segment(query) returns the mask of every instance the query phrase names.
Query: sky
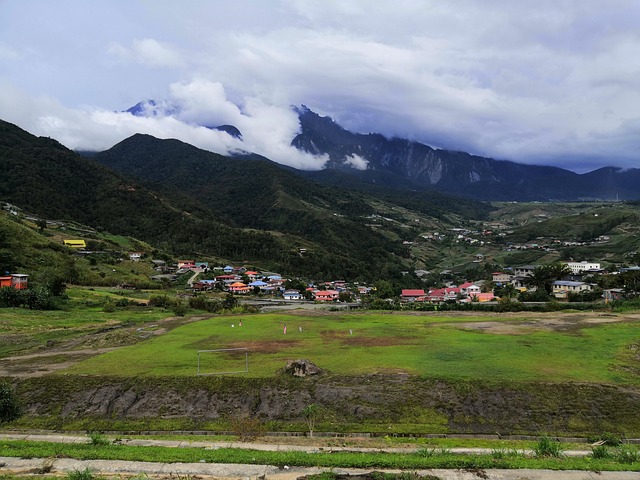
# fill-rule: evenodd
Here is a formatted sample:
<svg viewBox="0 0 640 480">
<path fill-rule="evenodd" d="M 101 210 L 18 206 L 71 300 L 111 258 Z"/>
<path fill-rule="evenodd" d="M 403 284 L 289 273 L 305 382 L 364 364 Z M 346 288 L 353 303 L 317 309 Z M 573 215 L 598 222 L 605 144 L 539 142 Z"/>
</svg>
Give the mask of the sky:
<svg viewBox="0 0 640 480">
<path fill-rule="evenodd" d="M 530 164 L 555 165 L 581 173 L 605 166 L 640 168 L 640 2 L 636 0 L 249 0 L 0 0 L 0 117 L 36 135 L 49 136 L 74 149 L 103 150 L 136 133 L 148 133 L 160 138 L 175 138 L 218 153 L 257 152 L 283 164 L 305 169 L 321 169 L 327 160 L 298 151 L 289 145 L 300 127 L 292 107 L 303 104 L 352 131 L 407 138 L 437 147 Z M 155 99 L 163 107 L 144 119 L 122 111 L 146 99 Z M 201 126 L 231 124 L 242 130 L 242 140 Z M 366 165 L 366 159 L 353 159 L 359 165 Z"/>
</svg>

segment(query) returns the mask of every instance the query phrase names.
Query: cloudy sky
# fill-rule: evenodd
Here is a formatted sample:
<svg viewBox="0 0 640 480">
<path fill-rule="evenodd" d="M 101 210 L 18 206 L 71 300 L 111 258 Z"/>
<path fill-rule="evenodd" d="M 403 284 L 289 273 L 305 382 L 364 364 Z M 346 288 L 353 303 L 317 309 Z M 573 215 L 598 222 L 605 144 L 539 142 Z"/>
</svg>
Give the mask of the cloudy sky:
<svg viewBox="0 0 640 480">
<path fill-rule="evenodd" d="M 36 134 L 54 137 L 70 148 L 102 150 L 137 132 L 179 139 L 221 153 L 242 149 L 260 153 L 280 162 L 303 168 L 320 168 L 325 160 L 297 152 L 288 145 L 300 126 L 290 106 L 303 104 L 356 132 L 376 132 L 413 139 L 433 146 L 526 163 L 556 165 L 582 172 L 607 165 L 640 168 L 640 2 L 636 0 L 208 0 L 0 0 L 0 117 Z M 140 101 L 152 98 L 180 111 L 143 119 L 121 112 Z M 232 124 L 242 131 L 244 141 L 198 126 Z"/>
</svg>

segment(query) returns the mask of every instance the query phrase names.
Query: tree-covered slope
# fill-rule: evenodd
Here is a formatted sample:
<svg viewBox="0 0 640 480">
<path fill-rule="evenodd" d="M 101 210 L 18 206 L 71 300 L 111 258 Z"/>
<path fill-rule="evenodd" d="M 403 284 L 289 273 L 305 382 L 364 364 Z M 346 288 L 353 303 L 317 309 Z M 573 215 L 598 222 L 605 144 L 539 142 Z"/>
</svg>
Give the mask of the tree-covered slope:
<svg viewBox="0 0 640 480">
<path fill-rule="evenodd" d="M 142 239 L 176 254 L 196 253 L 230 259 L 269 260 L 286 256 L 283 252 L 287 243 L 269 233 L 244 231 L 224 225 L 211 211 L 185 196 L 173 195 L 171 199 L 142 185 L 138 182 L 113 172 L 93 161 L 83 158 L 51 139 L 35 137 L 9 123 L 0 122 L 0 168 L 3 173 L 0 179 L 0 199 L 47 218 L 72 220 L 97 228 Z"/>
</svg>

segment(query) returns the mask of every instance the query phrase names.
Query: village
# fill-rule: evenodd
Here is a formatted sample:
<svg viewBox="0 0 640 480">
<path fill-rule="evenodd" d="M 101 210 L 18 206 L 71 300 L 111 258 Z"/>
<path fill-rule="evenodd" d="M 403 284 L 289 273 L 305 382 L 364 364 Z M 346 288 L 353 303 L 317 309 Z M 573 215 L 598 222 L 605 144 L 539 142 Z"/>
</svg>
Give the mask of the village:
<svg viewBox="0 0 640 480">
<path fill-rule="evenodd" d="M 313 283 L 297 278 L 288 279 L 275 272 L 261 272 L 231 265 L 210 267 L 208 263 L 191 260 L 181 260 L 173 267 L 174 273 L 157 275 L 151 278 L 158 280 L 165 278 L 174 280 L 180 276 L 192 273 L 186 288 L 198 292 L 217 290 L 239 295 L 269 295 L 289 301 L 342 302 L 361 301 L 363 297 L 376 292 L 375 285 L 356 284 L 345 280 L 337 280 Z M 438 304 L 443 303 L 496 302 L 502 299 L 511 299 L 520 293 L 535 292 L 539 286 L 533 280 L 539 265 L 524 265 L 492 273 L 491 280 L 466 281 L 458 285 L 448 282 L 443 287 L 430 289 L 418 288 L 401 290 L 399 301 L 405 303 L 412 302 Z M 631 271 L 640 271 L 638 266 L 622 268 L 614 272 L 605 271 L 598 262 L 563 262 L 562 278 L 551 279 L 551 298 L 560 301 L 569 300 L 571 296 L 596 291 L 603 301 L 623 299 L 635 293 L 621 288 L 600 289 L 596 282 L 591 281 L 595 275 L 615 275 Z M 138 252 L 130 254 L 132 259 L 140 259 Z M 164 265 L 155 268 L 165 271 L 170 267 Z M 197 279 L 202 274 L 209 274 L 207 279 Z M 293 283 L 300 288 L 288 288 Z"/>
<path fill-rule="evenodd" d="M 635 296 L 637 288 L 625 288 L 618 282 L 596 281 L 603 278 L 612 277 L 628 272 L 640 272 L 640 266 L 625 267 L 610 271 L 603 268 L 600 262 L 557 262 L 554 270 L 545 265 L 525 265 L 502 269 L 480 278 L 451 278 L 449 270 L 441 271 L 435 286 L 431 276 L 429 288 L 423 287 L 426 271 L 417 269 L 411 277 L 415 279 L 415 287 L 390 290 L 379 292 L 376 285 L 346 280 L 316 281 L 298 277 L 286 278 L 277 272 L 261 271 L 253 267 L 225 265 L 210 265 L 209 261 L 189 260 L 184 259 L 173 262 L 152 258 L 144 251 L 123 253 L 122 261 L 139 262 L 143 261 L 150 262 L 155 274 L 149 277 L 162 288 L 178 285 L 185 286 L 180 295 L 196 295 L 208 292 L 223 292 L 248 298 L 256 296 L 294 302 L 343 303 L 361 303 L 373 297 L 391 299 L 404 304 L 481 303 L 492 303 L 515 300 L 528 301 L 604 301 L 619 300 Z M 0 286 L 23 290 L 27 288 L 29 275 L 22 273 L 0 275 Z M 63 239 L 62 244 L 80 256 L 89 256 L 96 252 L 88 251 L 85 239 Z M 472 232 L 462 229 L 453 229 L 459 241 L 468 241 Z M 505 247 L 518 249 L 537 248 L 548 248 L 548 245 L 511 245 Z M 136 289 L 136 285 L 123 283 L 118 286 L 123 289 Z M 437 240 L 443 237 L 436 232 L 429 240 Z M 483 231 L 481 235 L 491 235 L 492 231 Z M 617 283 L 617 288 L 604 288 Z M 546 272 L 544 279 L 540 279 L 542 272 Z M 542 294 L 536 296 L 538 289 Z"/>
</svg>

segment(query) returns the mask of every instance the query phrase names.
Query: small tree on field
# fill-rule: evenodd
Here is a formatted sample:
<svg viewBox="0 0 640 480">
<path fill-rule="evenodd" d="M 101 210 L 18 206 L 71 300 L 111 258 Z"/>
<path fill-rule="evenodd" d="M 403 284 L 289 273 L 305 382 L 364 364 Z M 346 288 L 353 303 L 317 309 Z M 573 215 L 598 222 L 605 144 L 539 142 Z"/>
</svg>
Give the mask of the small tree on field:
<svg viewBox="0 0 640 480">
<path fill-rule="evenodd" d="M 5 383 L 0 383 L 0 424 L 12 421 L 18 419 L 21 415 L 21 409 L 13 391 L 9 385 Z"/>
<path fill-rule="evenodd" d="M 304 408 L 303 413 L 307 424 L 309 429 L 309 437 L 312 437 L 314 430 L 316 421 L 319 415 L 319 409 L 318 405 L 314 404 L 309 404 Z"/>
</svg>

